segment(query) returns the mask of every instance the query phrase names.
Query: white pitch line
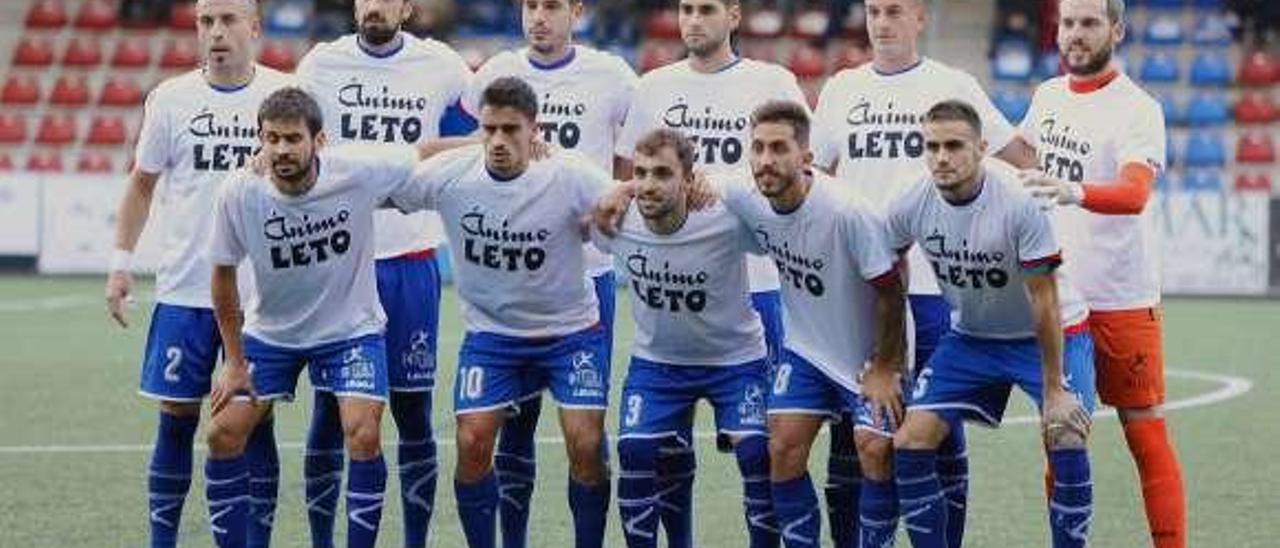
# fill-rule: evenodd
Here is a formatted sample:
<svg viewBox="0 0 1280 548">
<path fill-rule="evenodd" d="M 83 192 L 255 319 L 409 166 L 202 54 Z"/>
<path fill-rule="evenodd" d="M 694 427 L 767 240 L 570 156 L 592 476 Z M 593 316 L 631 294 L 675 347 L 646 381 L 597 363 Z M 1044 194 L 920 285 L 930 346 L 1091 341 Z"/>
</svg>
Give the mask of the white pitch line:
<svg viewBox="0 0 1280 548">
<path fill-rule="evenodd" d="M 1186 370 L 1166 370 L 1167 377 L 1191 379 L 1221 384 L 1216 390 L 1165 404 L 1164 408 L 1171 411 L 1211 405 L 1241 396 L 1252 389 L 1253 381 L 1242 377 Z M 119 445 L 57 445 L 35 446 L 0 446 L 0 455 L 51 454 L 101 453 L 131 453 L 150 452 L 152 448 L 151 444 Z M 1034 415 L 1006 418 L 1001 424 L 1037 424 L 1040 418 Z M 538 445 L 560 445 L 565 442 L 562 436 L 538 436 L 535 440 Z M 298 450 L 305 446 L 299 442 L 280 442 L 280 449 Z M 1117 415 L 1113 408 L 1095 412 L 1095 418 L 1113 418 Z M 713 439 L 717 433 L 713 431 L 695 431 L 696 439 Z M 451 447 L 455 445 L 454 439 L 447 438 L 436 441 L 439 446 Z M 203 451 L 202 447 L 198 446 L 196 451 Z"/>
</svg>

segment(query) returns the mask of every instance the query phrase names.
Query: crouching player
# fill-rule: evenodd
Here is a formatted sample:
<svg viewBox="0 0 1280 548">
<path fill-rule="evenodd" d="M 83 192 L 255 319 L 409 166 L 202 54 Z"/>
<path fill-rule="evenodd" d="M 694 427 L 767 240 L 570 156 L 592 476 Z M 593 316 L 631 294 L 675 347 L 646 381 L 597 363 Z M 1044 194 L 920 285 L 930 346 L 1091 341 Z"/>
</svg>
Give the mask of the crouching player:
<svg viewBox="0 0 1280 548">
<path fill-rule="evenodd" d="M 982 168 L 985 149 L 980 118 L 971 105 L 957 101 L 947 101 L 930 108 L 924 120 L 926 157 L 931 177 L 919 182 L 892 204 L 888 219 L 890 244 L 901 251 L 920 244 L 953 311 L 953 332 L 944 336 L 915 385 L 904 423 L 895 436 L 895 472 L 902 515 L 915 548 L 948 547 L 946 502 L 935 466 L 939 444 L 947 436 L 949 420 L 963 418 L 998 427 L 1012 387 L 1017 385 L 1038 403 L 1054 481 L 1049 508 L 1054 548 L 1085 546 L 1092 513 L 1092 486 L 1086 447 L 1093 401 L 1092 341 L 1085 325 L 1087 309 L 1058 270 L 1062 258 L 1047 215 L 1013 176 Z"/>
<path fill-rule="evenodd" d="M 713 406 L 721 449 L 735 453 L 743 479 L 746 525 L 752 547 L 777 546 L 778 539 L 769 486 L 768 445 L 766 431 L 767 352 L 762 321 L 751 305 L 745 254 L 758 248 L 748 227 L 720 205 L 691 212 L 686 188 L 693 180 L 694 149 L 690 140 L 675 130 L 661 129 L 649 133 L 636 144 L 632 185 L 635 196 L 614 239 L 595 234 L 594 241 L 601 250 L 613 255 L 618 269 L 626 273 L 631 285 L 632 315 L 636 328 L 630 366 L 623 390 L 618 449 L 622 472 L 618 481 L 618 504 L 628 547 L 656 547 L 660 513 L 657 480 L 660 451 L 670 445 L 689 447 L 695 441 L 680 434 L 691 430 L 696 403 L 704 398 Z"/>
</svg>

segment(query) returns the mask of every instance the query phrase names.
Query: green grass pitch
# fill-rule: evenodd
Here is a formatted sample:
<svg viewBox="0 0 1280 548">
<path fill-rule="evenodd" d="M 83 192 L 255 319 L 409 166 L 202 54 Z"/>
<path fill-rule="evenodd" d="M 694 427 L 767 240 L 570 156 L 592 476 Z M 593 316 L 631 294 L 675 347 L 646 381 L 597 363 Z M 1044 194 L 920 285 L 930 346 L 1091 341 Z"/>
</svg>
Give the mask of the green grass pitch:
<svg viewBox="0 0 1280 548">
<path fill-rule="evenodd" d="M 151 303 L 140 302 L 126 331 L 109 324 L 102 305 L 102 281 L 98 278 L 0 277 L 0 547 L 142 546 L 146 540 L 144 472 L 155 419 L 155 405 L 135 395 L 139 359 Z M 1192 405 L 1170 412 L 1170 422 L 1186 479 L 1191 547 L 1280 546 L 1280 375 L 1280 301 L 1172 300 L 1167 303 L 1166 338 L 1170 399 Z M 1013 423 L 997 431 L 971 427 L 972 484 L 967 546 L 1047 546 L 1042 480 L 1043 460 L 1034 426 Z M 1149 546 L 1135 473 L 1115 418 L 1099 418 L 1091 445 L 1096 497 L 1092 541 L 1099 547 Z M 715 452 L 713 440 L 704 438 L 698 444 L 699 465 L 695 504 L 698 545 L 709 547 L 737 547 L 746 544 L 740 509 L 740 484 L 732 457 Z M 462 329 L 454 295 L 446 290 L 441 331 L 441 368 L 434 423 L 441 441 L 441 476 L 431 546 L 464 546 L 452 498 L 453 443 L 450 388 Z M 532 546 L 560 547 L 573 545 L 566 499 L 566 464 L 553 413 L 544 413 L 538 481 L 530 535 Z M 277 434 L 282 443 L 282 477 L 275 535 L 276 546 L 308 545 L 302 495 L 300 448 L 309 401 L 305 398 L 278 408 Z M 181 528 L 183 546 L 210 546 L 200 479 L 194 481 Z M 625 294 L 620 296 L 613 383 L 614 403 L 620 389 L 630 332 Z M 391 477 L 380 545 L 399 546 L 401 525 L 396 481 Z M 816 445 L 811 462 L 816 482 L 824 479 L 826 436 Z M 623 545 L 615 510 L 610 516 L 609 546 Z M 384 446 L 394 456 L 394 429 L 384 420 Z M 1020 397 L 1008 416 L 1027 416 L 1030 409 Z M 699 429 L 711 429 L 706 408 L 699 411 Z M 1245 380 L 1252 389 L 1232 396 Z M 607 423 L 615 430 L 617 418 L 613 410 Z"/>
</svg>

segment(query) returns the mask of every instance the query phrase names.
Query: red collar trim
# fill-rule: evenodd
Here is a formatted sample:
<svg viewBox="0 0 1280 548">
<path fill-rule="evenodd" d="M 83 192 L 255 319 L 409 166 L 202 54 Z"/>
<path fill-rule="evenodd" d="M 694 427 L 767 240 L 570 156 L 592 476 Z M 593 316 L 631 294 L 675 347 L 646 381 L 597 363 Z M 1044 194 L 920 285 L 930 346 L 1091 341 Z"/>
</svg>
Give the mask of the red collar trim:
<svg viewBox="0 0 1280 548">
<path fill-rule="evenodd" d="M 1092 77 L 1079 79 L 1075 78 L 1069 78 L 1068 82 L 1070 90 L 1075 93 L 1084 94 L 1093 92 L 1104 88 L 1119 76 L 1119 71 L 1114 68 L 1110 68 L 1100 74 Z"/>
</svg>

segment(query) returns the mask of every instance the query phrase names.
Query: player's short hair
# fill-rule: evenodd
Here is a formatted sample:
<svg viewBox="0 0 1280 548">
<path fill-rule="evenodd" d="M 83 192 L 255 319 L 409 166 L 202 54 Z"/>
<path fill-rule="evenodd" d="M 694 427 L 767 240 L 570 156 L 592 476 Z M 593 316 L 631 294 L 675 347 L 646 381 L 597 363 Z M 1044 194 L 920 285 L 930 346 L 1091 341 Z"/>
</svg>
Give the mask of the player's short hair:
<svg viewBox="0 0 1280 548">
<path fill-rule="evenodd" d="M 969 126 L 977 135 L 982 136 L 982 121 L 975 108 L 967 102 L 956 100 L 947 100 L 936 104 L 927 111 L 925 118 L 925 123 L 933 123 L 953 121 L 962 122 Z"/>
<path fill-rule="evenodd" d="M 1125 0 L 1105 0 L 1106 6 L 1106 13 L 1111 23 L 1119 23 L 1125 21 L 1126 8 L 1126 4 Z M 1058 0 L 1059 6 L 1063 0 Z"/>
<path fill-rule="evenodd" d="M 279 89 L 268 96 L 261 104 L 257 116 L 259 127 L 266 121 L 304 121 L 312 136 L 318 135 L 323 126 L 323 115 L 320 107 L 312 96 L 299 87 L 291 86 Z"/>
<path fill-rule="evenodd" d="M 759 107 L 752 113 L 752 127 L 767 123 L 782 123 L 792 127 L 796 141 L 804 148 L 808 148 L 811 122 L 809 115 L 805 107 L 797 102 L 785 100 L 770 100 Z"/>
<path fill-rule="evenodd" d="M 685 175 L 691 175 L 694 163 L 695 151 L 691 140 L 679 131 L 667 128 L 659 128 L 644 135 L 635 146 L 635 153 L 647 156 L 656 156 L 662 149 L 671 148 L 676 154 Z"/>
<path fill-rule="evenodd" d="M 513 108 L 524 114 L 531 120 L 536 120 L 538 106 L 537 95 L 528 83 L 518 77 L 503 77 L 495 80 L 483 91 L 480 102 L 480 107 L 488 106 L 498 108 L 506 107 Z"/>
</svg>

